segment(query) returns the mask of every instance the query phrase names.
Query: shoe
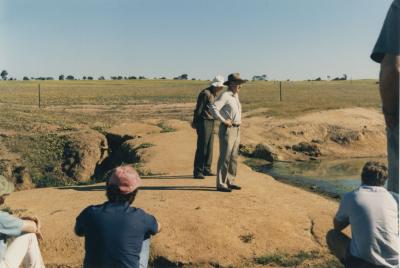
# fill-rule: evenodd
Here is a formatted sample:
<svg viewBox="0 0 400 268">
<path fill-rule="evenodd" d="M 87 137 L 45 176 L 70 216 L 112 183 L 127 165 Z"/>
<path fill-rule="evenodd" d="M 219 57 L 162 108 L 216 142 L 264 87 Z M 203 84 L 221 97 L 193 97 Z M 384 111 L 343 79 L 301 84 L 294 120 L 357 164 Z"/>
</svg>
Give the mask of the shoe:
<svg viewBox="0 0 400 268">
<path fill-rule="evenodd" d="M 241 186 L 234 184 L 230 184 L 228 187 L 233 190 L 241 190 Z"/>
<path fill-rule="evenodd" d="M 193 178 L 194 177 L 196 179 L 205 179 L 205 176 L 203 174 L 199 173 L 198 174 L 194 174 Z"/>
<path fill-rule="evenodd" d="M 210 171 L 205 171 L 204 174 L 206 176 L 216 176 L 216 174 Z"/>
<path fill-rule="evenodd" d="M 224 187 L 217 187 L 217 191 L 222 192 L 231 192 L 232 190 L 230 188 Z"/>
</svg>

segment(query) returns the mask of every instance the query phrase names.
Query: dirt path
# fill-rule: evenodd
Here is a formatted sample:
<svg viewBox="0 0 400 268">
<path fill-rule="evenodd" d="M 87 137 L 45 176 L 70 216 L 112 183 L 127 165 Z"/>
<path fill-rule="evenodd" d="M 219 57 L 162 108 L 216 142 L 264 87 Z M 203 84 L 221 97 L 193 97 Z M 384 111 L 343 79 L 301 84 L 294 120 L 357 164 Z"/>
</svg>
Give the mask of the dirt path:
<svg viewBox="0 0 400 268">
<path fill-rule="evenodd" d="M 178 131 L 166 133 L 156 133 L 143 137 L 144 141 L 156 145 L 146 150 L 144 167 L 154 173 L 162 173 L 166 175 L 143 178 L 143 186 L 138 195 L 135 204 L 156 216 L 163 226 L 163 231 L 152 240 L 152 256 L 156 259 L 164 258 L 170 261 L 204 267 L 218 264 L 224 267 L 231 265 L 235 267 L 251 267 L 254 257 L 277 251 L 295 253 L 301 250 L 318 250 L 327 255 L 325 235 L 331 226 L 332 218 L 338 205 L 336 202 L 303 190 L 277 182 L 269 176 L 254 172 L 242 163 L 238 167 L 238 182 L 243 186 L 243 190 L 230 193 L 215 192 L 215 177 L 208 177 L 204 180 L 195 180 L 191 178 L 196 134 L 185 121 L 171 121 L 172 126 Z M 103 183 L 89 186 L 39 189 L 13 193 L 7 200 L 7 205 L 20 212 L 37 214 L 43 221 L 43 230 L 46 241 L 42 244 L 46 263 L 50 264 L 74 266 L 82 263 L 83 253 L 83 239 L 77 238 L 73 233 L 73 227 L 77 214 L 88 205 L 103 202 L 105 198 Z M 214 165 L 216 163 L 218 142 L 215 143 Z"/>
</svg>

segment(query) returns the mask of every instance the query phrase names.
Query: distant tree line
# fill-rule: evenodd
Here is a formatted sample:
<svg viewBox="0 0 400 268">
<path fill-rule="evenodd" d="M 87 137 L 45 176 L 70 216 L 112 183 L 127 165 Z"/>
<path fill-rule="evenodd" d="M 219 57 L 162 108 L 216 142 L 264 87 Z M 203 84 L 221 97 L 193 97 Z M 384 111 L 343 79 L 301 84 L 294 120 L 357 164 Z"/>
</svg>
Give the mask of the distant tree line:
<svg viewBox="0 0 400 268">
<path fill-rule="evenodd" d="M 341 77 L 336 77 L 331 80 L 333 81 L 342 81 L 347 80 L 348 77 L 347 74 L 343 74 L 343 76 Z M 319 77 L 315 79 L 309 79 L 306 81 L 322 81 L 324 80 L 320 77 Z M 327 76 L 327 80 L 330 80 L 331 77 L 328 74 Z"/>
</svg>

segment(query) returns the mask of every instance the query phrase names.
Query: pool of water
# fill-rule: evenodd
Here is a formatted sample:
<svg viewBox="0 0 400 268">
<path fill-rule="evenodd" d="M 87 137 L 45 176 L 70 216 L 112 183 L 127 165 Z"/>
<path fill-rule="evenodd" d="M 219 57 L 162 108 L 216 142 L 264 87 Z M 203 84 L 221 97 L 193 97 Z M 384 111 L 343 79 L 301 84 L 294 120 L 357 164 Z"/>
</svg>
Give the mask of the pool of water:
<svg viewBox="0 0 400 268">
<path fill-rule="evenodd" d="M 368 161 L 378 161 L 387 164 L 386 158 L 354 158 L 350 159 L 330 160 L 299 162 L 278 162 L 270 163 L 260 160 L 250 159 L 245 162 L 256 171 L 262 172 L 270 175 L 276 179 L 298 186 L 304 187 L 316 192 L 322 193 L 335 198 L 339 198 L 346 192 L 352 191 L 360 185 L 361 181 L 361 177 L 360 176 L 363 165 Z"/>
</svg>

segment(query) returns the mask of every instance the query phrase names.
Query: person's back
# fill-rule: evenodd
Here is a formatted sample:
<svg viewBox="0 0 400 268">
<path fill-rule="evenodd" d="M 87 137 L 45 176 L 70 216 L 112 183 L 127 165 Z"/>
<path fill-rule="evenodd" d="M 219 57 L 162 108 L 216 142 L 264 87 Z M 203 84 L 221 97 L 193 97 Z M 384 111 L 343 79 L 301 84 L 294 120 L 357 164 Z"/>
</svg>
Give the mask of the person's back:
<svg viewBox="0 0 400 268">
<path fill-rule="evenodd" d="M 89 206 L 80 213 L 76 220 L 75 233 L 79 236 L 85 236 L 85 250 L 84 267 L 89 268 L 130 268 L 147 267 L 150 247 L 150 236 L 155 234 L 160 231 L 160 226 L 154 217 L 144 212 L 142 209 L 130 207 L 135 198 L 140 184 L 140 178 L 136 171 L 131 167 L 127 166 L 122 166 L 115 169 L 110 179 L 107 184 L 107 192 L 108 201 L 100 205 Z"/>
<path fill-rule="evenodd" d="M 387 191 L 384 186 L 388 176 L 388 172 L 387 168 L 384 164 L 377 162 L 367 162 L 362 169 L 361 177 L 362 185 L 354 191 L 345 194 L 342 199 L 338 210 L 334 219 L 334 230 L 328 231 L 327 238 L 328 245 L 331 250 L 343 263 L 346 267 L 398 267 L 399 233 L 398 226 L 399 216 L 398 207 L 399 200 L 397 194 Z M 351 239 L 341 232 L 344 229 L 351 224 L 351 229 L 352 235 Z"/>
<path fill-rule="evenodd" d="M 398 265 L 398 215 L 398 198 L 397 194 L 388 192 L 384 187 L 378 186 L 370 186 L 362 185 L 356 190 L 345 195 L 342 202 L 347 203 L 349 221 L 352 228 L 352 240 L 350 244 L 350 251 L 353 256 L 365 259 L 369 262 L 382 265 L 394 266 Z"/>
<path fill-rule="evenodd" d="M 157 223 L 154 217 L 147 214 L 141 209 L 130 207 L 130 203 L 117 203 L 107 202 L 101 205 L 91 206 L 84 210 L 77 221 L 83 221 L 86 227 L 85 231 L 85 247 L 86 253 L 84 263 L 84 267 L 139 267 L 140 254 L 143 241 L 149 238 L 157 232 Z"/>
</svg>

